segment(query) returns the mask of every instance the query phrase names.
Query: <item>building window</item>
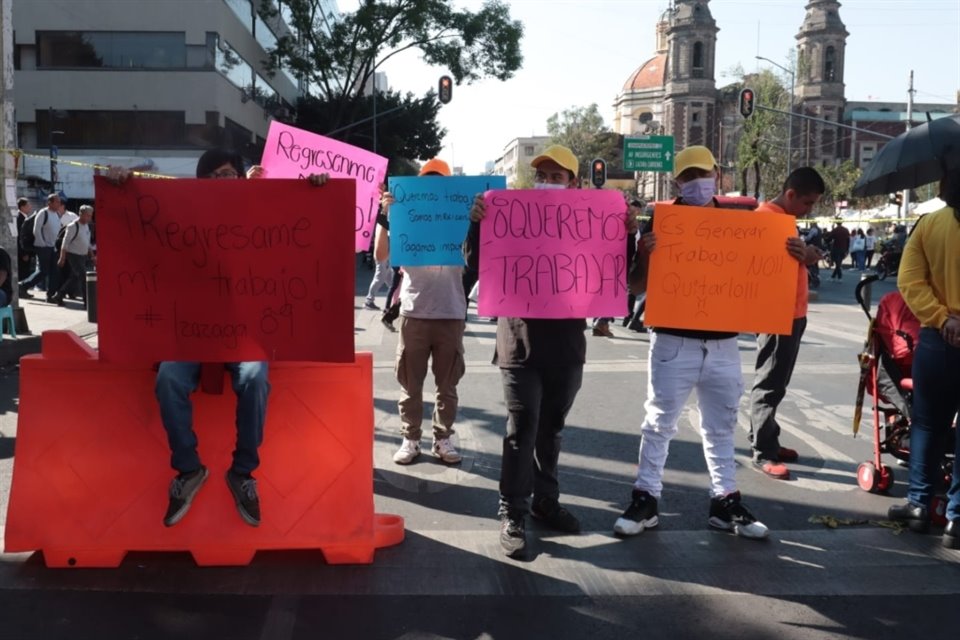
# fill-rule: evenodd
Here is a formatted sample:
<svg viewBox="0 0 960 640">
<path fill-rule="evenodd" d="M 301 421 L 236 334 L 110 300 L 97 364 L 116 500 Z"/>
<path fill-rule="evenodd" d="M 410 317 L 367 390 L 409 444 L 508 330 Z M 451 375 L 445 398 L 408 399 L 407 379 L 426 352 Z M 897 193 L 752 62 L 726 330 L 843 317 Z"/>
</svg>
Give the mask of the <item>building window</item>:
<svg viewBox="0 0 960 640">
<path fill-rule="evenodd" d="M 156 69 L 187 68 L 187 50 L 184 32 L 108 32 L 86 31 L 37 31 L 37 68 L 77 68 Z"/>
<path fill-rule="evenodd" d="M 826 49 L 824 59 L 824 82 L 832 82 L 836 81 L 836 54 L 834 46 L 828 46 Z"/>
<path fill-rule="evenodd" d="M 239 89 L 252 92 L 255 73 L 253 69 L 226 40 L 220 40 L 216 50 L 216 69 Z"/>
<path fill-rule="evenodd" d="M 111 148 L 149 147 L 157 148 L 186 146 L 185 112 L 179 111 L 113 110 L 62 110 L 55 113 L 53 123 L 61 133 L 56 137 L 56 143 L 62 147 Z M 35 115 L 37 124 L 37 140 L 44 143 L 49 140 L 51 125 L 49 110 L 38 110 Z"/>
<path fill-rule="evenodd" d="M 704 70 L 703 57 L 704 59 L 703 50 L 703 43 L 698 41 L 694 43 L 692 57 L 692 76 L 695 78 L 702 78 Z"/>
<path fill-rule="evenodd" d="M 249 0 L 225 0 L 226 3 L 251 34 L 254 32 L 254 13 L 253 6 Z"/>
<path fill-rule="evenodd" d="M 535 147 L 532 145 L 525 145 L 524 150 L 525 157 L 526 156 L 533 156 L 535 152 Z"/>
<path fill-rule="evenodd" d="M 862 144 L 860 150 L 859 167 L 864 168 L 871 162 L 877 152 L 876 145 L 871 143 L 872 144 Z"/>
</svg>

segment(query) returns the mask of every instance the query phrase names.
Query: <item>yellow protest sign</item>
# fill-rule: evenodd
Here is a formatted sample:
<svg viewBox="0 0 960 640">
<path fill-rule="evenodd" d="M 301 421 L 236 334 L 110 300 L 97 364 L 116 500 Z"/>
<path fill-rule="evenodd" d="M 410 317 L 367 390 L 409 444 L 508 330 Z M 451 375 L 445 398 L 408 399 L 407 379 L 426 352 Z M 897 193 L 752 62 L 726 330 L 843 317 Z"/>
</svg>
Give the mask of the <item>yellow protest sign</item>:
<svg viewBox="0 0 960 640">
<path fill-rule="evenodd" d="M 791 334 L 798 276 L 798 263 L 786 250 L 786 239 L 796 235 L 795 219 L 784 214 L 673 205 L 658 205 L 654 221 L 656 246 L 650 257 L 645 324 L 652 327 L 780 334 Z"/>
</svg>

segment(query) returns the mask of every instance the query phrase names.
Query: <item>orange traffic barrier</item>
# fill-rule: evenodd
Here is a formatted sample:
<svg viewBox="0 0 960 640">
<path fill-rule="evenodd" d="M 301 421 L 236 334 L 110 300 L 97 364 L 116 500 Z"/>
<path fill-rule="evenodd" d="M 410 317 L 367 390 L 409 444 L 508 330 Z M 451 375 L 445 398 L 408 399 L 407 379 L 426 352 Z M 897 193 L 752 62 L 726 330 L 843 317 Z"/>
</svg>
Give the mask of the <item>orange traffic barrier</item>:
<svg viewBox="0 0 960 640">
<path fill-rule="evenodd" d="M 256 529 L 241 521 L 224 479 L 235 441 L 235 395 L 229 391 L 221 395 L 194 394 L 194 420 L 201 458 L 211 473 L 184 520 L 170 529 L 162 525 L 169 483 L 175 474 L 169 466 L 170 455 L 154 392 L 155 372 L 148 366 L 106 364 L 71 331 L 45 331 L 41 354 L 21 359 L 19 424 L 5 539 L 6 552 L 41 551 L 49 567 L 117 567 L 129 551 L 190 551 L 198 565 L 247 565 L 258 550 L 320 549 L 328 563 L 371 563 L 375 549 L 400 543 L 405 533 L 402 517 L 373 513 L 373 466 L 372 354 L 359 352 L 354 363 L 270 363 L 271 388 L 260 468 L 256 471 L 262 511 L 262 524 Z"/>
</svg>

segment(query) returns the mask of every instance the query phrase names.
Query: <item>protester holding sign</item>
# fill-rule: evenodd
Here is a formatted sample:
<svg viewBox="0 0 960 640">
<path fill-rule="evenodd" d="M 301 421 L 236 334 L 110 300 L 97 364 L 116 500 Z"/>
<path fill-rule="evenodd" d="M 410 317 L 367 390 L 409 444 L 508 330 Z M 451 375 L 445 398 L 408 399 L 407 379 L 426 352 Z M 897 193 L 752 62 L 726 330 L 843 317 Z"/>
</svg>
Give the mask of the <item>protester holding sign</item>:
<svg viewBox="0 0 960 640">
<path fill-rule="evenodd" d="M 395 371 L 402 393 L 398 406 L 401 420 L 402 444 L 392 458 L 396 464 L 411 464 L 420 454 L 423 414 L 423 386 L 429 362 L 432 367 L 437 388 L 432 422 L 433 432 L 432 453 L 447 465 L 461 462 L 461 456 L 451 441 L 458 404 L 457 385 L 465 371 L 463 339 L 465 328 L 466 302 L 462 284 L 463 266 L 439 265 L 435 266 L 404 266 L 404 276 L 400 293 L 400 324 Z M 375 258 L 378 262 L 390 259 L 390 234 L 384 226 L 377 226 Z M 420 176 L 451 176 L 449 166 L 443 160 L 431 159 L 420 171 Z M 382 195 L 382 210 L 387 217 L 395 196 L 389 191 Z"/>
<path fill-rule="evenodd" d="M 197 450 L 198 440 L 193 428 L 193 409 L 190 395 L 199 387 L 201 376 L 201 362 L 167 361 L 159 363 L 155 389 L 160 408 L 161 420 L 166 431 L 171 452 L 171 465 L 178 474 L 171 483 L 169 490 L 169 503 L 163 522 L 165 526 L 173 526 L 182 520 L 208 476 L 208 469 L 201 463 Z M 259 466 L 259 448 L 262 442 L 269 388 L 267 362 L 247 361 L 213 365 L 210 372 L 221 379 L 224 366 L 230 372 L 234 391 L 237 396 L 236 424 L 237 436 L 232 465 L 226 474 L 226 480 L 242 519 L 251 526 L 259 526 L 261 515 L 256 482 L 251 473 Z M 220 149 L 211 149 L 197 160 L 196 177 L 208 179 L 238 179 L 244 177 L 244 165 L 239 155 Z M 129 177 L 129 171 L 112 166 L 107 177 L 121 183 Z M 311 174 L 307 179 L 318 187 L 326 182 L 328 176 Z M 250 178 L 263 177 L 262 167 L 254 166 L 245 175 Z"/>
<path fill-rule="evenodd" d="M 743 505 L 735 480 L 734 437 L 739 399 L 744 388 L 736 332 L 695 330 L 655 326 L 652 330 L 649 352 L 649 376 L 637 475 L 633 488 L 630 505 L 614 524 L 614 532 L 621 535 L 635 535 L 658 524 L 658 501 L 661 497 L 663 472 L 670 442 L 677 432 L 677 423 L 691 391 L 697 389 L 701 417 L 700 424 L 704 452 L 711 480 L 711 497 L 708 522 L 711 527 L 731 531 L 748 538 L 765 538 L 769 530 Z M 717 164 L 710 150 L 702 146 L 691 146 L 676 154 L 674 172 L 676 189 L 681 194 L 674 204 L 715 208 L 718 182 Z M 652 218 L 645 227 L 640 248 L 645 261 L 656 246 Z"/>
<path fill-rule="evenodd" d="M 499 317 L 494 361 L 500 368 L 508 417 L 503 446 L 499 491 L 500 545 L 508 556 L 520 555 L 526 548 L 525 520 L 527 512 L 556 530 L 569 533 L 580 532 L 580 521 L 559 503 L 558 464 L 562 429 L 581 385 L 586 352 L 584 316 L 574 318 L 554 316 L 550 318 Z M 576 189 L 579 164 L 575 155 L 567 147 L 552 145 L 532 161 L 536 189 Z M 468 268 L 480 270 L 481 225 L 487 214 L 483 196 L 478 194 L 471 212 L 471 224 L 463 246 Z M 619 236 L 612 241 L 623 247 L 622 221 Z M 491 290 L 496 283 L 484 283 L 482 289 Z M 626 203 L 618 213 L 621 220 L 625 217 Z M 628 233 L 631 221 L 636 232 L 636 220 L 628 219 Z M 532 493 L 532 507 L 527 506 Z M 622 309 L 624 300 L 615 308 Z"/>
<path fill-rule="evenodd" d="M 789 335 L 763 333 L 758 335 L 755 377 L 750 397 L 750 421 L 749 438 L 753 446 L 755 465 L 768 476 L 781 479 L 789 479 L 789 470 L 784 463 L 796 461 L 799 455 L 796 451 L 780 445 L 779 437 L 781 429 L 776 419 L 776 411 L 786 392 L 798 355 L 801 341 L 807 322 L 806 316 L 808 304 L 808 265 L 816 265 L 822 255 L 815 246 L 807 246 L 801 237 L 788 238 L 787 251 L 798 264 L 797 290 L 792 331 Z M 807 216 L 825 191 L 825 183 L 816 170 L 810 167 L 802 167 L 795 170 L 787 177 L 780 195 L 772 201 L 763 203 L 756 211 L 777 213 L 800 218 Z"/>
</svg>

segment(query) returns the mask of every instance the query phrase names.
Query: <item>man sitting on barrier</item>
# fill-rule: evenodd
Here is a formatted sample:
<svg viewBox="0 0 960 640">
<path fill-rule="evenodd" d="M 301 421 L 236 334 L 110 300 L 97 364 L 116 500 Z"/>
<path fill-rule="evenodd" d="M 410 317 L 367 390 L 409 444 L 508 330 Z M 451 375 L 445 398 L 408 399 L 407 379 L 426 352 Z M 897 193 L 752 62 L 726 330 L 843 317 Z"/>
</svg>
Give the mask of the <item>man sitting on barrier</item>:
<svg viewBox="0 0 960 640">
<path fill-rule="evenodd" d="M 179 474 L 170 482 L 169 504 L 162 523 L 169 528 L 183 519 L 208 476 L 208 469 L 201 463 L 197 450 L 198 440 L 193 428 L 193 407 L 190 395 L 199 387 L 201 376 L 201 362 L 166 361 L 160 363 L 155 384 L 155 393 L 159 404 L 162 423 L 166 431 L 171 452 L 171 466 Z M 237 397 L 236 416 L 237 438 L 231 467 L 226 474 L 226 482 L 234 498 L 241 518 L 252 527 L 260 526 L 261 514 L 256 482 L 251 473 L 260 465 L 258 450 L 262 442 L 267 403 L 270 387 L 268 380 L 268 362 L 230 362 L 223 365 L 231 374 L 232 386 Z M 243 161 L 239 155 L 220 149 L 212 149 L 204 153 L 198 161 L 196 172 L 197 178 L 218 179 L 238 179 L 244 177 Z M 122 182 L 130 174 L 126 170 L 111 168 L 111 177 Z M 246 173 L 247 178 L 263 177 L 263 168 L 253 165 Z M 318 187 L 326 182 L 328 174 L 314 175 L 307 179 Z"/>
</svg>

